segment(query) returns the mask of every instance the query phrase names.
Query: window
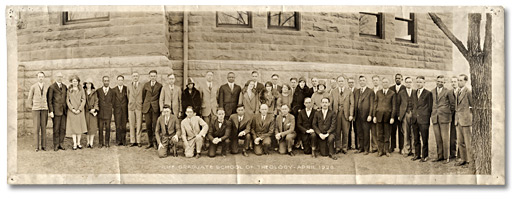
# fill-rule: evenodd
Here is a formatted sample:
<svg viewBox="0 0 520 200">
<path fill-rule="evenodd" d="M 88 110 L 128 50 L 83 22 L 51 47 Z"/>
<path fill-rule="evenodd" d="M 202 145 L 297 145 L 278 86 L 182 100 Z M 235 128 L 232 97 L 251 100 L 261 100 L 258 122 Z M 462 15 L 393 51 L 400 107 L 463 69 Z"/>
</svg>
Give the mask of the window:
<svg viewBox="0 0 520 200">
<path fill-rule="evenodd" d="M 370 13 L 360 12 L 359 25 L 359 35 L 363 36 L 367 36 L 380 38 L 382 39 L 384 38 L 384 34 L 383 29 L 384 31 L 383 14 L 381 13 Z"/>
<path fill-rule="evenodd" d="M 217 27 L 235 27 L 252 28 L 252 16 L 251 12 L 245 11 L 238 11 L 234 12 L 217 12 L 216 15 L 217 23 Z"/>
<path fill-rule="evenodd" d="M 416 43 L 416 22 L 414 13 L 410 13 L 409 12 L 408 17 L 402 17 L 396 16 L 395 19 L 395 39 L 399 41 L 406 41 L 414 43 Z"/>
<path fill-rule="evenodd" d="M 300 13 L 298 12 L 268 12 L 268 28 L 281 29 L 285 29 L 300 30 Z"/>
<path fill-rule="evenodd" d="M 91 22 L 108 21 L 109 19 L 109 13 L 107 12 L 63 12 L 62 15 L 62 19 L 63 25 L 72 24 L 87 23 Z"/>
</svg>

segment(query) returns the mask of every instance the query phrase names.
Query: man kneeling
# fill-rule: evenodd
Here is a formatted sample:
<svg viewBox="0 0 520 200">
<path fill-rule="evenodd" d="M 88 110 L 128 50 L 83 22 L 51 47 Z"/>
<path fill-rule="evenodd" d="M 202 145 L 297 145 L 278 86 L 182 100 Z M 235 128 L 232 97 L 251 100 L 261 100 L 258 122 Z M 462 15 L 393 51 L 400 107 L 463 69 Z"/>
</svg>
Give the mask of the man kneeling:
<svg viewBox="0 0 520 200">
<path fill-rule="evenodd" d="M 225 110 L 222 108 L 218 108 L 217 113 L 217 117 L 211 120 L 209 129 L 208 134 L 208 139 L 210 142 L 209 150 L 208 153 L 209 157 L 215 157 L 218 146 L 221 145 L 222 147 L 221 156 L 226 157 L 227 150 L 230 142 L 229 138 L 232 126 L 230 121 L 225 119 Z"/>
<path fill-rule="evenodd" d="M 279 144 L 279 153 L 284 154 L 288 153 L 290 156 L 294 156 L 294 153 L 292 152 L 292 148 L 296 134 L 294 130 L 295 126 L 295 119 L 293 115 L 289 113 L 289 106 L 285 104 L 281 106 L 281 113 L 276 119 L 275 137 Z"/>
<path fill-rule="evenodd" d="M 173 156 L 175 157 L 177 156 L 177 152 L 176 148 L 180 133 L 181 133 L 180 123 L 178 119 L 171 113 L 171 109 L 169 105 L 165 105 L 163 108 L 162 115 L 158 118 L 156 128 L 155 134 L 158 145 L 158 150 L 159 158 L 163 158 L 167 157 L 169 152 L 173 150 Z"/>
<path fill-rule="evenodd" d="M 198 116 L 196 116 L 193 110 L 193 107 L 189 106 L 185 110 L 187 117 L 181 121 L 181 137 L 183 141 L 184 145 L 184 153 L 187 158 L 193 157 L 200 158 L 204 138 L 209 128 L 207 124 L 203 119 Z M 196 154 L 194 154 L 196 149 Z"/>
<path fill-rule="evenodd" d="M 270 137 L 273 135 L 275 126 L 274 117 L 272 114 L 268 114 L 268 107 L 265 103 L 260 106 L 260 113 L 255 116 L 251 125 L 251 130 L 254 143 L 254 151 L 256 155 L 260 155 L 264 154 L 269 155 L 269 148 L 271 145 L 271 141 Z"/>
</svg>

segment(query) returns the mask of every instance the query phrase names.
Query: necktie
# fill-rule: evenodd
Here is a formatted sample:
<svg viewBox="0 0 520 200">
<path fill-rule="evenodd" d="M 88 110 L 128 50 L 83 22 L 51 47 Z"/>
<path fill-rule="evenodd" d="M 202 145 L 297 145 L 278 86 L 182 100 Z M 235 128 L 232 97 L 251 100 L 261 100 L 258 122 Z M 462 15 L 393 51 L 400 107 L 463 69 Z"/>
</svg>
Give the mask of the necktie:
<svg viewBox="0 0 520 200">
<path fill-rule="evenodd" d="M 107 95 L 108 89 L 106 88 L 104 88 L 104 94 Z"/>
<path fill-rule="evenodd" d="M 458 90 L 458 94 L 457 97 L 460 97 L 462 89 L 459 88 Z"/>
<path fill-rule="evenodd" d="M 134 85 L 134 89 L 137 89 L 137 82 L 135 82 Z"/>
<path fill-rule="evenodd" d="M 386 95 L 387 91 L 385 90 L 383 90 L 384 95 Z"/>
<path fill-rule="evenodd" d="M 282 132 L 286 131 L 285 130 L 285 124 L 286 116 L 283 116 L 282 121 Z"/>
<path fill-rule="evenodd" d="M 222 122 L 219 122 L 219 128 L 221 128 L 222 124 Z"/>
<path fill-rule="evenodd" d="M 340 91 L 340 95 L 343 96 L 343 90 L 345 89 L 341 88 Z"/>
<path fill-rule="evenodd" d="M 60 90 L 61 88 L 61 83 L 58 83 L 58 86 Z"/>
<path fill-rule="evenodd" d="M 422 90 L 420 88 L 418 91 L 418 96 L 419 98 L 422 92 Z"/>
<path fill-rule="evenodd" d="M 212 83 L 209 83 L 209 89 L 211 92 L 212 88 Z"/>
</svg>

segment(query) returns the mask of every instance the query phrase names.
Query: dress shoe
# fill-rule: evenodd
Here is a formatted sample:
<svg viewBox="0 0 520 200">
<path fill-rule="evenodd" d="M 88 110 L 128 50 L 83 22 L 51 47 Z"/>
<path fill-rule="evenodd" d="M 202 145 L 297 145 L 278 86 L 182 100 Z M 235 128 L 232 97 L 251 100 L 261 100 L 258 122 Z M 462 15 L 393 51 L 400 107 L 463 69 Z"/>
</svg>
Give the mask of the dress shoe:
<svg viewBox="0 0 520 200">
<path fill-rule="evenodd" d="M 455 163 L 454 167 L 455 166 L 461 166 L 466 164 L 466 162 L 465 161 L 462 161 L 460 162 Z"/>
<path fill-rule="evenodd" d="M 196 159 L 199 159 L 201 157 L 199 152 L 198 154 L 197 152 Z"/>
<path fill-rule="evenodd" d="M 317 156 L 314 149 L 313 151 L 312 149 L 311 153 L 311 157 L 316 158 Z"/>
<path fill-rule="evenodd" d="M 226 157 L 226 154 L 222 154 L 222 157 Z"/>
<path fill-rule="evenodd" d="M 364 152 L 363 151 L 358 150 L 353 153 L 357 154 Z"/>
<path fill-rule="evenodd" d="M 380 152 L 376 155 L 379 157 L 383 156 L 383 154 L 384 153 Z"/>
<path fill-rule="evenodd" d="M 44 147 L 41 148 L 42 151 L 46 151 L 46 148 Z"/>
<path fill-rule="evenodd" d="M 103 148 L 103 145 L 99 144 L 101 145 L 98 145 L 98 148 Z"/>
<path fill-rule="evenodd" d="M 77 150 L 77 147 L 75 146 L 71 149 L 76 150 Z"/>
<path fill-rule="evenodd" d="M 58 148 L 58 149 L 63 150 L 67 150 L 65 148 L 60 145 Z"/>
<path fill-rule="evenodd" d="M 296 155 L 291 151 L 287 154 L 290 154 L 288 155 L 292 157 Z"/>
<path fill-rule="evenodd" d="M 413 161 L 421 159 L 418 157 L 413 157 L 411 160 Z"/>
<path fill-rule="evenodd" d="M 450 161 L 449 158 L 447 161 L 446 159 L 443 163 L 443 164 L 447 164 L 451 162 Z"/>
<path fill-rule="evenodd" d="M 110 144 L 108 144 L 107 143 L 106 148 L 109 148 L 110 146 Z"/>
<path fill-rule="evenodd" d="M 78 149 L 82 149 L 83 147 L 80 145 L 77 146 Z"/>
<path fill-rule="evenodd" d="M 364 152 L 363 155 L 368 155 L 369 153 L 368 152 Z"/>
<path fill-rule="evenodd" d="M 440 162 L 444 160 L 444 159 L 439 158 L 432 161 L 433 162 Z"/>
<path fill-rule="evenodd" d="M 154 147 L 153 144 L 151 144 L 147 146 L 146 149 L 149 149 Z"/>
<path fill-rule="evenodd" d="M 390 154 L 388 153 L 383 154 L 387 157 L 390 157 Z"/>
<path fill-rule="evenodd" d="M 142 146 L 139 142 L 137 145 L 138 147 L 142 147 Z"/>
<path fill-rule="evenodd" d="M 376 153 L 377 151 L 378 150 L 374 150 L 370 151 L 370 153 Z"/>
<path fill-rule="evenodd" d="M 38 152 L 40 150 L 37 148 L 36 147 L 35 152 Z"/>
<path fill-rule="evenodd" d="M 399 152 L 399 154 L 402 154 L 402 149 L 400 149 Z"/>
<path fill-rule="evenodd" d="M 343 154 L 347 154 L 347 150 L 346 149 L 342 149 L 341 151 Z M 358 151 L 359 151 L 359 150 L 358 149 Z"/>
<path fill-rule="evenodd" d="M 335 160 L 339 159 L 334 155 L 329 155 L 330 158 L 334 160 Z"/>
<path fill-rule="evenodd" d="M 423 158 L 419 161 L 422 162 L 427 162 L 427 158 Z"/>
<path fill-rule="evenodd" d="M 246 151 L 244 151 L 242 152 L 243 156 L 248 157 L 249 156 Z"/>
<path fill-rule="evenodd" d="M 54 147 L 54 151 L 58 151 L 58 147 Z"/>
</svg>

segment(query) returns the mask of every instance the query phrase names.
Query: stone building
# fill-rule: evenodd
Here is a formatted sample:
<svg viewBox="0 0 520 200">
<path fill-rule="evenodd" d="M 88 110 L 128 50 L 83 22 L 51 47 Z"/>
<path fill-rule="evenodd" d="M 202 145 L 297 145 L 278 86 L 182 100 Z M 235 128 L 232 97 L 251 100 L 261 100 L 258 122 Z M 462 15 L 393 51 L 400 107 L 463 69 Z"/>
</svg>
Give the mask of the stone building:
<svg viewBox="0 0 520 200">
<path fill-rule="evenodd" d="M 406 76 L 426 75 L 428 81 L 427 88 L 434 88 L 433 78 L 440 74 L 449 74 L 452 69 L 452 44 L 435 25 L 426 13 L 360 12 L 309 12 L 227 11 L 223 12 L 209 11 L 178 11 L 178 8 L 165 6 L 136 12 L 114 10 L 98 12 L 92 9 L 88 11 L 65 11 L 59 7 L 44 7 L 28 8 L 19 12 L 17 28 L 18 74 L 18 133 L 23 134 L 31 130 L 32 125 L 30 109 L 25 106 L 29 87 L 36 82 L 36 72 L 43 71 L 47 76 L 46 82 L 53 82 L 53 74 L 59 71 L 67 77 L 75 73 L 83 80 L 93 78 L 95 87 L 101 86 L 101 77 L 108 74 L 111 78 L 111 86 L 115 86 L 116 75 L 123 74 L 129 84 L 131 72 L 140 72 L 142 82 L 148 80 L 148 71 L 155 68 L 159 73 L 159 82 L 166 82 L 166 75 L 173 72 L 177 77 L 177 85 L 184 86 L 183 79 L 189 76 L 194 78 L 197 83 L 203 83 L 206 71 L 214 71 L 217 84 L 224 84 L 227 72 L 232 71 L 237 74 L 237 83 L 242 85 L 249 79 L 251 70 L 259 71 L 262 82 L 269 80 L 272 73 L 281 74 L 280 81 L 289 82 L 289 77 L 316 77 L 320 79 L 329 79 L 338 75 L 355 76 L 362 74 L 368 77 L 376 74 L 387 77 L 393 82 L 393 75 L 398 72 Z M 451 13 L 439 13 L 448 26 L 452 26 Z"/>
</svg>

